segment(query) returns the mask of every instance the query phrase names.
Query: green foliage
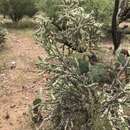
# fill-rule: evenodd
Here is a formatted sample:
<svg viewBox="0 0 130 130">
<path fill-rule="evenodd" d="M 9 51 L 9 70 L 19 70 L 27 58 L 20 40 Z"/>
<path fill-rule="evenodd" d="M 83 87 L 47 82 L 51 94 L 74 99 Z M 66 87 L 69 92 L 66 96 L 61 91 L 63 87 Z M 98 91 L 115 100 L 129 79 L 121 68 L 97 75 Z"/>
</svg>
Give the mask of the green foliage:
<svg viewBox="0 0 130 130">
<path fill-rule="evenodd" d="M 86 12 L 90 12 L 92 11 L 94 12 L 94 16 L 96 19 L 97 20 L 102 22 L 107 25 L 111 24 L 110 23 L 111 17 L 112 16 L 113 2 L 112 0 L 99 0 L 101 1 L 97 0 L 83 0 L 83 2 L 81 2 L 81 5 L 85 8 Z"/>
<path fill-rule="evenodd" d="M 7 15 L 11 18 L 13 22 L 18 22 L 20 20 L 26 15 L 30 17 L 32 17 L 36 12 L 37 11 L 35 5 L 35 1 L 33 0 L 1 0 L 0 3 L 1 12 L 3 15 Z"/>
<path fill-rule="evenodd" d="M 59 6 L 61 4 L 61 0 L 39 0 L 39 2 L 37 4 L 37 8 L 42 11 L 46 13 L 50 18 L 55 17 L 59 10 L 58 4 Z"/>
<path fill-rule="evenodd" d="M 31 113 L 33 122 L 38 123 L 42 122 L 43 120 L 42 114 L 41 116 L 39 112 L 40 110 L 41 112 L 42 105 L 41 107 L 42 101 L 42 100 L 38 98 L 34 100 L 33 103 L 32 112 Z"/>
<path fill-rule="evenodd" d="M 26 17 L 24 18 L 16 24 L 17 23 L 12 23 L 11 21 L 7 22 L 6 21 L 2 23 L 2 27 L 4 27 L 10 29 L 19 29 L 17 30 L 21 29 L 19 30 L 28 29 L 33 29 L 36 25 L 35 21 L 30 18 Z"/>
<path fill-rule="evenodd" d="M 117 54 L 117 62 L 118 60 L 117 64 L 122 65 L 124 65 L 126 61 L 126 57 L 122 52 L 121 54 L 121 50 L 119 50 Z"/>
<path fill-rule="evenodd" d="M 89 64 L 88 59 L 87 61 L 84 57 L 82 58 L 78 58 L 77 61 L 80 73 L 83 74 L 84 74 L 88 73 L 89 69 Z"/>
<path fill-rule="evenodd" d="M 103 65 L 105 64 L 97 63 L 99 64 L 94 65 L 90 67 L 89 76 L 89 77 L 92 83 L 93 82 L 104 83 L 111 84 L 113 79 L 114 79 L 114 74 L 115 76 L 114 71 L 110 66 Z"/>
<path fill-rule="evenodd" d="M 5 14 L 6 16 L 9 10 L 9 2 L 6 0 L 0 0 L 0 13 L 4 15 L 5 18 Z"/>
</svg>

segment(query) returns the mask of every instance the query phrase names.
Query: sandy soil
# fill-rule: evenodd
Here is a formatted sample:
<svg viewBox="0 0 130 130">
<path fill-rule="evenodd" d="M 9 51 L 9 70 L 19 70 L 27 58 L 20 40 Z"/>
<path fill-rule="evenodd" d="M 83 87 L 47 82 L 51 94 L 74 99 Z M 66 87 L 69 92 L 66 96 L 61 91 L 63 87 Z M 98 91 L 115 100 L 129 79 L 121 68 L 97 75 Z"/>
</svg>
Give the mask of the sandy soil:
<svg viewBox="0 0 130 130">
<path fill-rule="evenodd" d="M 0 130 L 32 130 L 31 128 L 31 124 L 29 120 L 29 116 L 28 114 L 29 108 L 29 104 L 31 104 L 33 100 L 36 96 L 39 89 L 39 88 L 44 86 L 45 80 L 42 76 L 40 76 L 35 64 L 39 56 L 45 57 L 45 55 L 46 55 L 44 51 L 41 47 L 37 45 L 31 37 L 24 35 L 22 35 L 14 31 L 10 31 L 6 45 L 6 47 L 2 50 L 0 52 L 0 103 Z"/>
</svg>

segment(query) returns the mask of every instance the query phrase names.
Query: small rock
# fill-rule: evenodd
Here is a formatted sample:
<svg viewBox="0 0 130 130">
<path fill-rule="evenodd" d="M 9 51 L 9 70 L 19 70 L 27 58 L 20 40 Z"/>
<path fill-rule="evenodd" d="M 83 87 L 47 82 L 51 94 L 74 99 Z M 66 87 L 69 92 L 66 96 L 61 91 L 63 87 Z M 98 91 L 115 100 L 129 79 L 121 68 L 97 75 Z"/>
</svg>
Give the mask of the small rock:
<svg viewBox="0 0 130 130">
<path fill-rule="evenodd" d="M 15 103 L 14 105 L 11 105 L 10 108 L 15 108 L 16 107 Z"/>
<path fill-rule="evenodd" d="M 25 86 L 22 86 L 22 90 L 26 89 L 25 88 Z"/>
<path fill-rule="evenodd" d="M 112 50 L 113 48 L 112 47 L 108 47 L 108 50 Z"/>
<path fill-rule="evenodd" d="M 37 83 L 37 81 L 33 81 L 33 84 Z"/>
<path fill-rule="evenodd" d="M 10 69 L 15 69 L 16 67 L 16 62 L 14 61 L 12 61 L 10 67 Z"/>
<path fill-rule="evenodd" d="M 25 112 L 23 112 L 23 115 L 26 116 L 28 114 Z"/>
<path fill-rule="evenodd" d="M 7 121 L 10 117 L 9 113 L 7 111 L 6 113 L 5 118 Z"/>
<path fill-rule="evenodd" d="M 7 76 L 5 74 L 1 74 L 0 76 L 3 77 Z"/>
<path fill-rule="evenodd" d="M 26 100 L 30 99 L 28 98 L 30 97 L 25 97 Z"/>
<path fill-rule="evenodd" d="M 12 122 L 8 123 L 12 126 L 13 126 L 13 123 Z"/>
</svg>

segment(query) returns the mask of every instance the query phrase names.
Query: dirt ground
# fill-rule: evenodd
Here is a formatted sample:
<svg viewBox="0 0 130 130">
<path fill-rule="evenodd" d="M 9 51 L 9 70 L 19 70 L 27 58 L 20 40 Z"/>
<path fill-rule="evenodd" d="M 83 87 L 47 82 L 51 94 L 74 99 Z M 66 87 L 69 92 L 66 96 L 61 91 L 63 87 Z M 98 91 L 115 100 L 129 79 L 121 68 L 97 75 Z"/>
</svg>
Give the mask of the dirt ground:
<svg viewBox="0 0 130 130">
<path fill-rule="evenodd" d="M 29 106 L 37 95 L 39 88 L 44 86 L 45 80 L 39 73 L 38 69 L 36 67 L 35 63 L 37 62 L 38 56 L 40 56 L 45 57 L 46 55 L 44 51 L 40 46 L 36 44 L 31 36 L 25 33 L 24 32 L 20 33 L 16 31 L 9 31 L 8 38 L 6 44 L 4 48 L 0 50 L 0 130 L 32 130 L 31 125 L 29 118 L 28 112 L 29 110 Z"/>
</svg>

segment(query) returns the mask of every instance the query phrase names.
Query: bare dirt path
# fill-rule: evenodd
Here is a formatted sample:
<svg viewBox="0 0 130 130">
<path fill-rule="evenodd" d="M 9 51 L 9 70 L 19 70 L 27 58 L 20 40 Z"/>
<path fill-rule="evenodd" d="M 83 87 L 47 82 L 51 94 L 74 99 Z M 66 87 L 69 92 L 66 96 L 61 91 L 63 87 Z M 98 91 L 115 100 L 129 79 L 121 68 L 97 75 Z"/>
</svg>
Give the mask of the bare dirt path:
<svg viewBox="0 0 130 130">
<path fill-rule="evenodd" d="M 0 52 L 0 130 L 33 130 L 31 129 L 31 125 L 29 122 L 28 112 L 29 110 L 28 106 L 30 105 L 37 94 L 37 92 L 40 87 L 44 85 L 44 80 L 39 74 L 35 64 L 39 55 L 40 56 L 44 57 L 46 55 L 43 50 L 42 48 L 35 44 L 34 40 L 30 36 L 26 35 L 27 34 L 22 35 L 14 31 L 10 31 L 6 45 L 6 47 L 2 50 Z"/>
</svg>

